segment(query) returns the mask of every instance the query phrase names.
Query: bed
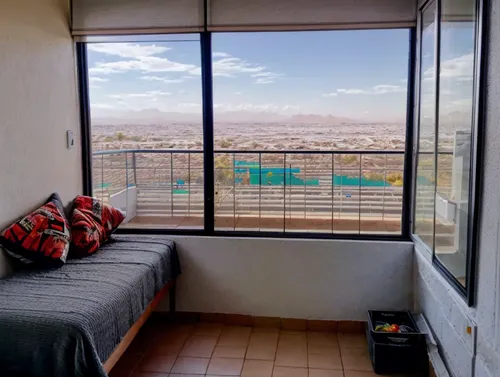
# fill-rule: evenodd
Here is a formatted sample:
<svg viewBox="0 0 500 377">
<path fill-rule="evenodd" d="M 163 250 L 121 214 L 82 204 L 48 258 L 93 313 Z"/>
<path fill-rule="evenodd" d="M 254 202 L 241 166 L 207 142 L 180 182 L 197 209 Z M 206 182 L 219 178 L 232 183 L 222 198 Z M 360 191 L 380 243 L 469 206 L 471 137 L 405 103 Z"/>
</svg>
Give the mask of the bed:
<svg viewBox="0 0 500 377">
<path fill-rule="evenodd" d="M 115 236 L 111 242 L 103 246 L 99 252 L 86 258 L 70 260 L 59 269 L 22 271 L 0 281 L 0 376 L 64 377 L 105 377 L 140 327 L 156 302 L 164 295 L 180 273 L 179 259 L 173 242 L 159 237 L 147 236 Z"/>
</svg>

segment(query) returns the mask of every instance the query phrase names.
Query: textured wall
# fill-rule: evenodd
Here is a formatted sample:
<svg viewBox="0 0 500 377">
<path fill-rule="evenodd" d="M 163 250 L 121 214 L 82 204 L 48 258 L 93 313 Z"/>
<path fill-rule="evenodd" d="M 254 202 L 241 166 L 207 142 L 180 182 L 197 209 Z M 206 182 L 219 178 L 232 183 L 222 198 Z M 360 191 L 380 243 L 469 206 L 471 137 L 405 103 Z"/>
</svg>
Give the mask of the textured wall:
<svg viewBox="0 0 500 377">
<path fill-rule="evenodd" d="M 68 0 L 5 0 L 1 2 L 0 21 L 0 206 L 0 225 L 1 229 L 41 203 L 54 191 L 58 192 L 67 203 L 82 190 L 81 157 L 79 135 L 75 63 L 73 45 L 68 26 Z M 73 130 L 76 137 L 76 147 L 70 150 L 66 149 L 66 130 Z M 0 275 L 5 272 L 6 262 L 0 252 Z"/>
<path fill-rule="evenodd" d="M 413 245 L 408 242 L 375 242 L 324 240 L 288 240 L 256 238 L 214 238 L 169 236 L 177 243 L 183 271 L 178 287 L 178 311 L 235 313 L 262 316 L 349 320 L 367 320 L 367 309 L 409 309 L 412 305 L 412 275 Z"/>
<path fill-rule="evenodd" d="M 481 197 L 481 207 L 482 211 L 480 219 L 477 303 L 476 308 L 468 308 L 464 303 L 427 261 L 422 253 L 416 253 L 416 280 L 415 293 L 417 304 L 424 311 L 440 342 L 443 355 L 453 376 L 500 377 L 500 320 L 499 315 L 500 297 L 500 273 L 499 246 L 500 224 L 500 86 L 500 22 L 500 0 L 490 0 L 490 32 L 488 38 L 488 55 L 486 94 L 486 129 L 484 155 L 484 185 Z M 475 323 L 477 327 L 477 342 L 463 331 L 467 323 Z"/>
</svg>

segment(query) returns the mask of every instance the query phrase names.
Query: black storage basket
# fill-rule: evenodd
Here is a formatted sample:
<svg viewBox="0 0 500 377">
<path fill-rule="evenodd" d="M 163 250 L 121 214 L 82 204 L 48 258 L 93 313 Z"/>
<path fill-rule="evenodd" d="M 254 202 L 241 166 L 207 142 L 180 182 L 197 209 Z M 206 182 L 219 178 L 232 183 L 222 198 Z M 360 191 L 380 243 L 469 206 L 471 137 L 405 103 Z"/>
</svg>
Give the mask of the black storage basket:
<svg viewBox="0 0 500 377">
<path fill-rule="evenodd" d="M 405 373 L 418 373 L 423 375 L 428 369 L 427 351 L 426 346 L 425 334 L 419 332 L 416 324 L 410 312 L 406 311 L 369 311 L 369 318 L 367 328 L 367 336 L 371 360 L 375 373 L 380 374 Z M 415 331 L 402 333 L 392 333 L 379 331 L 375 331 L 376 322 L 403 325 L 410 327 Z"/>
</svg>

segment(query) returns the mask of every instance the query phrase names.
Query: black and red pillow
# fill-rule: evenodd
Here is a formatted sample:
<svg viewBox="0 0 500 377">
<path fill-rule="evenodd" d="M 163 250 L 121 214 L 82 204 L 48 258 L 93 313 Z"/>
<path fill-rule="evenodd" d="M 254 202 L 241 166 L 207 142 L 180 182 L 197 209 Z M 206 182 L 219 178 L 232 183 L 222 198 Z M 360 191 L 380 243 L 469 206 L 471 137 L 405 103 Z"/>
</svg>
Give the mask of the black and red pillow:
<svg viewBox="0 0 500 377">
<path fill-rule="evenodd" d="M 80 257 L 92 254 L 96 252 L 101 244 L 107 241 L 109 237 L 118 227 L 123 221 L 125 217 L 121 211 L 95 198 L 84 196 L 77 196 L 73 203 L 73 210 L 71 223 L 72 233 L 72 241 L 71 254 Z"/>
<path fill-rule="evenodd" d="M 56 267 L 60 266 L 65 263 L 71 243 L 71 234 L 68 221 L 64 213 L 64 209 L 59 195 L 54 193 L 44 205 L 16 222 L 6 229 L 0 235 L 0 243 L 10 255 L 22 262 L 29 264 L 33 263 Z"/>
</svg>

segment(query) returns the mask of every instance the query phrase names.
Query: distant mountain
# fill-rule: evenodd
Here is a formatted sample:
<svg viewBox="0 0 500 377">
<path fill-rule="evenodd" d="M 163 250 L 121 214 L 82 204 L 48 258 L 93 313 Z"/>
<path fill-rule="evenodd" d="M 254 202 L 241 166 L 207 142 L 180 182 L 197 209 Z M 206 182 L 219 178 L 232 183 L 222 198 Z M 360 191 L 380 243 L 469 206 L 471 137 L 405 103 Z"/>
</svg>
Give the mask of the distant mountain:
<svg viewBox="0 0 500 377">
<path fill-rule="evenodd" d="M 163 112 L 157 109 L 147 109 L 139 111 L 120 111 L 104 109 L 100 109 L 93 114 L 92 119 L 94 125 L 121 125 L 128 124 L 149 125 L 169 123 L 202 123 L 202 113 Z M 214 115 L 214 121 L 218 123 L 269 123 L 286 122 L 300 124 L 330 124 L 334 125 L 351 124 L 362 124 L 368 122 L 349 118 L 337 117 L 332 115 L 304 114 L 287 115 L 271 112 L 255 112 L 243 111 L 230 111 L 226 112 L 216 111 Z"/>
</svg>

